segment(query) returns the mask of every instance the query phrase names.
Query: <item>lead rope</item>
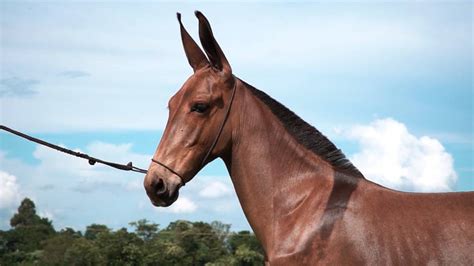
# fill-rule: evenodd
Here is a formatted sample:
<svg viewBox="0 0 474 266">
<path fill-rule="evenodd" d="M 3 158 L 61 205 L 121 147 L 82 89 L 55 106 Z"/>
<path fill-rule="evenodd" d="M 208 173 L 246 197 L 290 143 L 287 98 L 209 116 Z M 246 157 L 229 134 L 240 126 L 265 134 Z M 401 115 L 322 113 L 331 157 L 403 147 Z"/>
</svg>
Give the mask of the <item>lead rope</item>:
<svg viewBox="0 0 474 266">
<path fill-rule="evenodd" d="M 121 164 L 103 160 L 95 157 L 90 156 L 87 154 L 70 150 L 34 137 L 15 130 L 3 125 L 0 125 L 0 130 L 3 130 L 32 142 L 36 143 L 61 152 L 77 157 L 88 160 L 89 165 L 94 165 L 98 163 L 106 165 L 110 167 L 125 171 L 130 171 L 147 174 L 147 170 L 137 167 L 133 166 L 132 161 L 127 164 Z M 217 144 L 224 127 L 228 118 L 230 114 L 231 107 L 235 96 L 236 88 L 236 81 L 234 81 L 234 85 L 229 105 L 226 111 L 225 116 L 217 134 L 210 148 L 206 154 L 201 164 L 202 167 L 206 162 L 208 158 Z M 174 174 L 181 178 L 183 186 L 185 182 L 182 176 L 175 171 L 164 164 L 152 158 L 152 162 L 156 163 L 162 166 Z"/>
<path fill-rule="evenodd" d="M 90 156 L 84 153 L 78 152 L 68 149 L 59 146 L 45 141 L 31 136 L 18 131 L 12 129 L 3 125 L 0 125 L 0 129 L 8 132 L 30 141 L 64 153 L 84 159 L 88 160 L 89 164 L 93 165 L 97 163 L 103 164 L 120 170 L 137 172 L 146 174 L 147 170 L 143 169 L 133 166 L 132 161 L 127 164 L 121 164 L 107 161 Z"/>
</svg>

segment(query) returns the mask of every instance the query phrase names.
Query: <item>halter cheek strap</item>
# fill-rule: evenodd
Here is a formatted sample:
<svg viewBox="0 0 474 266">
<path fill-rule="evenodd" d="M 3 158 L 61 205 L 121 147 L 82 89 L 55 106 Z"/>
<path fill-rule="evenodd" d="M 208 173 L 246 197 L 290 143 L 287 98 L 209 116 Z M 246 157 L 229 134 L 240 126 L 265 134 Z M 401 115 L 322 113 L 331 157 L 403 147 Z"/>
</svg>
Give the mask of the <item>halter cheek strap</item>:
<svg viewBox="0 0 474 266">
<path fill-rule="evenodd" d="M 204 166 L 207 160 L 216 146 L 222 133 L 227 120 L 230 114 L 231 107 L 234 100 L 237 84 L 236 86 L 237 81 L 235 79 L 231 97 L 230 102 L 228 106 L 223 120 L 220 126 L 218 133 L 215 138 L 207 153 L 206 154 L 201 163 L 201 167 Z M 169 167 L 165 164 L 153 158 L 152 157 L 151 161 L 163 167 L 172 173 L 180 178 L 181 182 L 181 186 L 185 186 L 185 180 L 182 175 L 181 175 L 176 171 Z"/>
<path fill-rule="evenodd" d="M 230 114 L 231 107 L 234 100 L 236 90 L 236 86 L 237 82 L 234 78 L 234 85 L 232 91 L 231 99 L 226 111 L 225 116 L 222 122 L 217 135 L 216 136 L 210 148 L 206 154 L 204 158 L 201 163 L 201 168 L 205 164 L 208 158 L 214 149 L 217 144 L 225 125 L 228 118 Z"/>
</svg>

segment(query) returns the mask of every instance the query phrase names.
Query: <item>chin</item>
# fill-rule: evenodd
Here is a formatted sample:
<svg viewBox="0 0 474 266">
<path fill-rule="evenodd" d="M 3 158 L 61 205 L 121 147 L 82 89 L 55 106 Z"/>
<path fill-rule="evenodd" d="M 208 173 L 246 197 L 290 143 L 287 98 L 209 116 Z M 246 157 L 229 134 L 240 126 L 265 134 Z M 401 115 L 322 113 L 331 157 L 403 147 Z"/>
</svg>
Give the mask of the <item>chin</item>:
<svg viewBox="0 0 474 266">
<path fill-rule="evenodd" d="M 179 194 L 179 192 L 177 192 L 172 195 L 174 196 L 161 198 L 150 199 L 153 205 L 157 207 L 168 207 L 174 203 L 178 198 Z"/>
</svg>

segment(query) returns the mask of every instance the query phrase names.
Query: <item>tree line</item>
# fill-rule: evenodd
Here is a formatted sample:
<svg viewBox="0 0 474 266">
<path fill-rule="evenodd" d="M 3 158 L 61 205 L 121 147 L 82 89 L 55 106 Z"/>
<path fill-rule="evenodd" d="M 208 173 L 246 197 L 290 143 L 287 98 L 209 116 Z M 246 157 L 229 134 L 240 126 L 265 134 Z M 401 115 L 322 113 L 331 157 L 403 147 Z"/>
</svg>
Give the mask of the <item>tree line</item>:
<svg viewBox="0 0 474 266">
<path fill-rule="evenodd" d="M 263 265 L 264 259 L 262 247 L 253 233 L 248 231 L 230 232 L 230 225 L 216 221 L 209 223 L 180 220 L 170 223 L 166 228 L 160 229 L 158 224 L 144 219 L 129 223 L 134 230 L 130 233 L 125 227 L 115 231 L 103 224 L 92 224 L 86 227 L 85 233 L 67 227 L 57 232 L 52 225 L 52 221 L 37 215 L 35 203 L 26 197 L 21 203 L 17 211 L 10 220 L 11 229 L 4 231 L 0 230 L 0 265 L 172 265 L 204 265 L 208 266 L 221 265 Z"/>
</svg>

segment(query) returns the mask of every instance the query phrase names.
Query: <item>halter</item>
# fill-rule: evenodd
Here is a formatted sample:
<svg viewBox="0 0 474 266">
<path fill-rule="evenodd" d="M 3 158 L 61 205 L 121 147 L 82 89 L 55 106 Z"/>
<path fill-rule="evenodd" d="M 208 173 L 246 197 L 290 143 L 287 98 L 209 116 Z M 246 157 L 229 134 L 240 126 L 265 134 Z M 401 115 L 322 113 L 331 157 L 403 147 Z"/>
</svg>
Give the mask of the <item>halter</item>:
<svg viewBox="0 0 474 266">
<path fill-rule="evenodd" d="M 201 163 L 201 168 L 205 164 L 208 158 L 214 149 L 217 144 L 221 134 L 223 130 L 227 120 L 230 114 L 231 107 L 233 102 L 236 90 L 236 80 L 234 80 L 234 85 L 232 91 L 231 99 L 226 111 L 225 115 L 218 132 L 212 144 Z M 185 180 L 182 175 L 165 164 L 151 157 L 151 161 L 163 167 L 172 173 L 180 178 L 181 182 L 181 186 L 185 186 Z"/>
</svg>

